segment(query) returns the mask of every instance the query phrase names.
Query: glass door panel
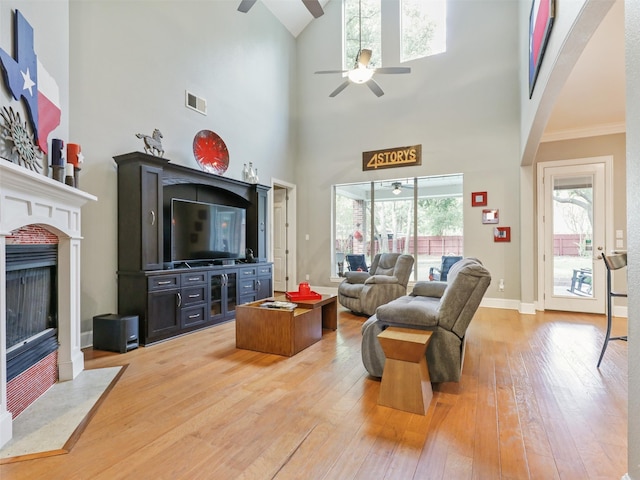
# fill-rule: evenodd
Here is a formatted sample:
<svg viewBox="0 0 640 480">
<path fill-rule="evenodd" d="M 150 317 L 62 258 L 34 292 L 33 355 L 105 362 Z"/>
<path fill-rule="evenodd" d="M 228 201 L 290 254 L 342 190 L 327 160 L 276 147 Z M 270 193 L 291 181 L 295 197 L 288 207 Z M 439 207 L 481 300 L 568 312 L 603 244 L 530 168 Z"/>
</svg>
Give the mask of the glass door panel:
<svg viewBox="0 0 640 480">
<path fill-rule="evenodd" d="M 552 197 L 553 201 L 553 265 L 554 295 L 593 297 L 592 283 L 593 269 L 593 176 L 580 176 L 576 177 L 554 177 Z"/>
</svg>

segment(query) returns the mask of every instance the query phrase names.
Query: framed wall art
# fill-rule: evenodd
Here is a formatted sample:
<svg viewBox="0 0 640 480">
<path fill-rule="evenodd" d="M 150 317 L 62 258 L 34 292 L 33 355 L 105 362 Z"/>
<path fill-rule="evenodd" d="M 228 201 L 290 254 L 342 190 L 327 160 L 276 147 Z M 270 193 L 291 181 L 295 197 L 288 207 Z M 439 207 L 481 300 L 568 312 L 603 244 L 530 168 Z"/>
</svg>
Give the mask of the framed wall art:
<svg viewBox="0 0 640 480">
<path fill-rule="evenodd" d="M 555 0 L 532 0 L 532 6 L 530 15 L 529 36 L 529 97 L 531 98 L 540 69 L 555 17 Z"/>
<path fill-rule="evenodd" d="M 483 209 L 482 212 L 482 223 L 485 224 L 498 224 L 499 222 L 499 210 L 495 209 Z"/>
<path fill-rule="evenodd" d="M 474 192 L 470 195 L 472 195 L 472 205 L 473 207 L 478 206 L 486 206 L 487 204 L 487 192 Z"/>
<path fill-rule="evenodd" d="M 510 237 L 510 227 L 495 227 L 494 230 L 494 242 L 510 242 L 511 238 Z"/>
</svg>

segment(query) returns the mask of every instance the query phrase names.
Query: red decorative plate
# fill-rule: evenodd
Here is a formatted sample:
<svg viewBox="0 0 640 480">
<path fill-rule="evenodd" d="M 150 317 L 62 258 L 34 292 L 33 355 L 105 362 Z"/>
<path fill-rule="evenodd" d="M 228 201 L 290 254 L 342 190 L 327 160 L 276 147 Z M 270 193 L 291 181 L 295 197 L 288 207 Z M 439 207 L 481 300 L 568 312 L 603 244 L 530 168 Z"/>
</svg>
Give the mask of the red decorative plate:
<svg viewBox="0 0 640 480">
<path fill-rule="evenodd" d="M 222 139 L 214 132 L 207 130 L 202 130 L 195 135 L 193 142 L 193 150 L 195 158 L 198 163 L 203 170 L 209 173 L 220 175 L 225 173 L 229 164 L 229 156 L 227 148 Z"/>
</svg>

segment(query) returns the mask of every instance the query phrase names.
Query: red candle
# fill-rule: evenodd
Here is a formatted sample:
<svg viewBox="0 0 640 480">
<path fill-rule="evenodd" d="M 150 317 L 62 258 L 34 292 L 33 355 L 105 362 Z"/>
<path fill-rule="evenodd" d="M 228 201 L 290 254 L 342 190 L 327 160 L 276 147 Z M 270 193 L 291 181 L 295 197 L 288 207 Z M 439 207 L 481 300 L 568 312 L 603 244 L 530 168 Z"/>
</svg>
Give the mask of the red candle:
<svg viewBox="0 0 640 480">
<path fill-rule="evenodd" d="M 78 167 L 79 160 L 78 157 L 80 153 L 81 149 L 79 144 L 71 143 L 67 143 L 67 162 L 71 163 L 74 167 Z"/>
</svg>

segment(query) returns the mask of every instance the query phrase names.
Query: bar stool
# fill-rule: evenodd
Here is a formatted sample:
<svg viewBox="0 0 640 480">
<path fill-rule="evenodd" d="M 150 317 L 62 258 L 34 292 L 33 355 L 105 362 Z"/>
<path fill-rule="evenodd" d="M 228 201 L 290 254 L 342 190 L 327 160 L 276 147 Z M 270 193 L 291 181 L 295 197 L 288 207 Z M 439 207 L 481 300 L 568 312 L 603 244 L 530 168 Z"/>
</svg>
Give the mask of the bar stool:
<svg viewBox="0 0 640 480">
<path fill-rule="evenodd" d="M 609 341 L 618 340 L 627 341 L 627 335 L 621 336 L 611 337 L 612 319 L 612 299 L 616 297 L 627 297 L 627 293 L 617 292 L 612 291 L 612 271 L 614 271 L 627 266 L 627 253 L 615 253 L 610 255 L 601 254 L 607 270 L 607 328 L 604 342 L 597 366 L 599 368 Z"/>
</svg>

